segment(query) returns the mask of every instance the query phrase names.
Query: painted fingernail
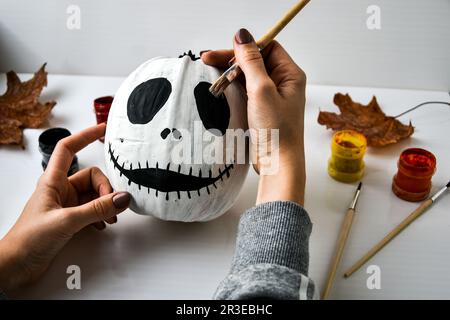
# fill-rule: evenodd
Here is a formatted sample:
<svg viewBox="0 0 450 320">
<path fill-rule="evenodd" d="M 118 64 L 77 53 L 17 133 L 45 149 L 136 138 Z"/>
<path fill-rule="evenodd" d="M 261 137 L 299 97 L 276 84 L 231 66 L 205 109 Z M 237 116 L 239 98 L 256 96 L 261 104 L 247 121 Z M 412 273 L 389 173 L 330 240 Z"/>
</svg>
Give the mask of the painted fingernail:
<svg viewBox="0 0 450 320">
<path fill-rule="evenodd" d="M 102 221 L 100 221 L 98 222 L 93 224 L 96 229 L 98 230 L 102 230 L 106 228 L 106 224 Z"/>
<path fill-rule="evenodd" d="M 200 57 L 205 53 L 210 51 L 212 50 L 203 50 L 201 51 L 200 51 L 199 55 L 200 53 Z"/>
<path fill-rule="evenodd" d="M 238 31 L 235 35 L 235 37 L 236 41 L 240 44 L 246 44 L 251 42 L 255 40 L 254 39 L 253 37 L 247 29 L 243 28 L 242 28 L 238 30 Z"/>
<path fill-rule="evenodd" d="M 112 198 L 112 199 L 114 206 L 118 209 L 128 208 L 131 198 L 130 194 L 127 192 L 121 192 L 117 194 Z"/>
</svg>

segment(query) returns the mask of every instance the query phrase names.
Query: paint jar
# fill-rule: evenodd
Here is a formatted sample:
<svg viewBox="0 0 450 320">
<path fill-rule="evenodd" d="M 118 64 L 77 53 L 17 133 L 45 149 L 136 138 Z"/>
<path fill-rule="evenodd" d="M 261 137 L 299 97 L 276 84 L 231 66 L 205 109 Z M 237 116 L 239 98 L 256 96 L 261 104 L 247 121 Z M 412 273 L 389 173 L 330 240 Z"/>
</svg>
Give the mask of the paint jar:
<svg viewBox="0 0 450 320">
<path fill-rule="evenodd" d="M 400 198 L 409 201 L 421 201 L 427 198 L 430 192 L 432 184 L 431 180 L 436 168 L 436 158 L 432 153 L 426 150 L 418 148 L 411 148 L 403 151 L 400 156 L 398 162 L 398 171 L 393 179 L 392 188 L 393 192 Z"/>
<path fill-rule="evenodd" d="M 365 136 L 353 130 L 345 130 L 336 132 L 333 136 L 331 146 L 331 156 L 328 162 L 328 172 L 331 177 L 342 182 L 354 182 L 360 180 L 364 173 L 364 169 L 365 165 L 363 159 L 366 150 L 367 142 Z"/>
<path fill-rule="evenodd" d="M 111 96 L 103 96 L 105 97 L 100 97 L 95 99 L 94 102 L 94 110 L 96 117 L 97 124 L 99 124 L 107 121 L 110 109 L 114 98 Z M 102 142 L 104 142 L 104 137 L 98 139 Z"/>
<path fill-rule="evenodd" d="M 71 135 L 70 131 L 64 128 L 51 128 L 46 130 L 40 135 L 38 140 L 39 142 L 39 150 L 43 157 L 42 161 L 41 163 L 44 171 L 45 171 L 51 156 L 58 141 L 66 137 Z M 70 168 L 68 172 L 68 176 L 72 175 L 79 170 L 78 161 L 77 157 L 74 155 Z"/>
</svg>

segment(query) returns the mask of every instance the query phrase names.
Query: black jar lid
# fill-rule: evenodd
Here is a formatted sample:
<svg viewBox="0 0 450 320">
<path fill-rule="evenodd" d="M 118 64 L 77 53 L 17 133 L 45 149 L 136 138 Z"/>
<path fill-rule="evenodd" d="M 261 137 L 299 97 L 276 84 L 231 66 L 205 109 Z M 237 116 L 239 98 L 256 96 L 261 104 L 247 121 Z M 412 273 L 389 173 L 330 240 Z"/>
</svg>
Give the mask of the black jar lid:
<svg viewBox="0 0 450 320">
<path fill-rule="evenodd" d="M 45 130 L 39 137 L 38 142 L 39 140 L 39 148 L 43 153 L 50 154 L 52 153 L 55 147 L 59 140 L 60 140 L 71 135 L 70 131 L 64 128 L 52 128 Z"/>
</svg>

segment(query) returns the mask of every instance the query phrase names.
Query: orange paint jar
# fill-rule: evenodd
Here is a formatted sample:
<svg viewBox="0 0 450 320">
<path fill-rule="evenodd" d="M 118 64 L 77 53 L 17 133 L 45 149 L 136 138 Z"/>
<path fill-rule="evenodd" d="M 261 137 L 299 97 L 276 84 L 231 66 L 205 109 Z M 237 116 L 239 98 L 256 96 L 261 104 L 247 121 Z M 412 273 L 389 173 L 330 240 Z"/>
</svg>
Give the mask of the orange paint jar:
<svg viewBox="0 0 450 320">
<path fill-rule="evenodd" d="M 393 177 L 392 190 L 399 198 L 409 201 L 421 201 L 427 198 L 431 189 L 432 183 L 431 179 L 436 169 L 436 158 L 432 153 L 426 150 L 418 148 L 411 148 L 403 151 L 400 156 L 398 162 L 398 173 Z"/>
<path fill-rule="evenodd" d="M 367 142 L 365 136 L 353 130 L 345 130 L 336 132 L 333 136 L 331 146 L 331 156 L 328 162 L 328 172 L 331 177 L 342 182 L 352 182 L 360 180 L 364 173 L 364 169 L 365 165 L 363 159 L 366 150 Z"/>
</svg>

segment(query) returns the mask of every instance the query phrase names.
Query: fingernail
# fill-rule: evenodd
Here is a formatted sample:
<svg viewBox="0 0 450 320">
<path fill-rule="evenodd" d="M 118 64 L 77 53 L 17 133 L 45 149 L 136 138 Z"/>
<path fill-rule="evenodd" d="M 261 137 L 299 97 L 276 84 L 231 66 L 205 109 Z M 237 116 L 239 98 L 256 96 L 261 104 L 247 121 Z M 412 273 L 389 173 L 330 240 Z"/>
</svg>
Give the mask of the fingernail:
<svg viewBox="0 0 450 320">
<path fill-rule="evenodd" d="M 94 227 L 98 230 L 102 230 L 106 228 L 106 224 L 102 221 L 100 221 L 98 222 L 93 224 Z"/>
<path fill-rule="evenodd" d="M 212 51 L 210 50 L 204 50 L 200 51 L 199 55 L 200 53 L 200 57 L 203 56 L 201 55 L 207 52 Z"/>
<path fill-rule="evenodd" d="M 127 192 L 121 192 L 117 194 L 112 198 L 112 199 L 114 206 L 118 209 L 122 209 L 128 207 L 129 203 L 130 203 L 131 197 L 129 193 Z"/>
<path fill-rule="evenodd" d="M 253 37 L 247 29 L 243 28 L 242 28 L 238 30 L 238 31 L 235 35 L 235 37 L 236 41 L 240 44 L 246 44 L 251 42 L 255 40 L 254 39 Z"/>
</svg>

